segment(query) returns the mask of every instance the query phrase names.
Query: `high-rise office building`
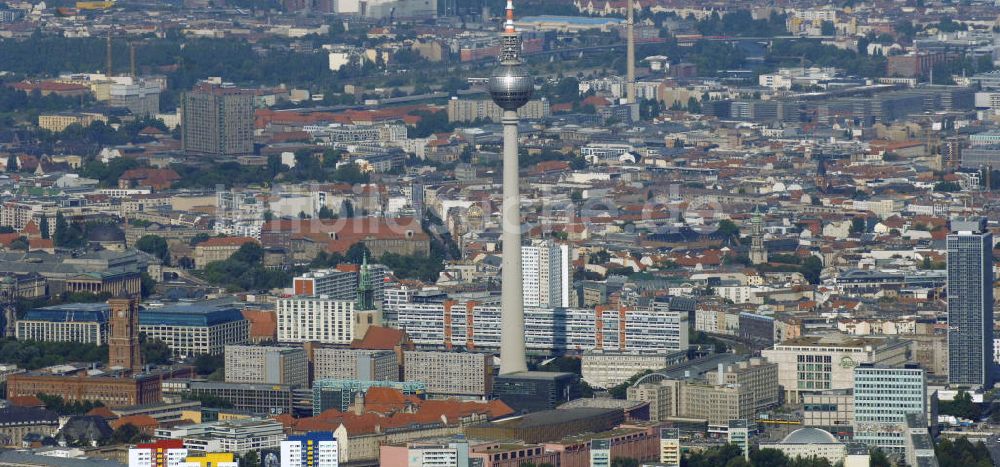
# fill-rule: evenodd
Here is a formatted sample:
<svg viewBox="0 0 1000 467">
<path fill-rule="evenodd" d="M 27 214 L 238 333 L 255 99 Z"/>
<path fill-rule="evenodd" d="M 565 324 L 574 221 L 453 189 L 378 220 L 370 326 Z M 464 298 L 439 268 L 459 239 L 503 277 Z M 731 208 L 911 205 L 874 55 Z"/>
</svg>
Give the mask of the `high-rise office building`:
<svg viewBox="0 0 1000 467">
<path fill-rule="evenodd" d="M 202 83 L 189 92 L 185 93 L 181 101 L 182 123 L 182 147 L 185 153 L 219 157 L 253 154 L 254 120 L 254 96 L 251 91 L 240 89 L 228 84 Z"/>
<path fill-rule="evenodd" d="M 902 368 L 889 368 L 868 364 L 863 364 L 854 369 L 854 439 L 859 442 L 888 451 L 901 452 L 905 449 L 906 414 L 925 416 L 927 411 L 926 383 L 924 370 L 915 365 L 907 365 Z"/>
<path fill-rule="evenodd" d="M 590 467 L 610 467 L 612 462 L 611 449 L 611 442 L 607 439 L 595 439 L 590 441 Z"/>
<path fill-rule="evenodd" d="M 992 260 L 993 236 L 986 228 L 986 218 L 974 220 L 952 220 L 952 233 L 947 236 L 948 339 L 949 353 L 948 383 L 978 388 L 991 386 L 993 380 L 991 374 L 993 354 L 993 279 Z"/>
<path fill-rule="evenodd" d="M 681 464 L 681 455 L 680 430 L 677 428 L 660 428 L 660 454 L 659 462 L 665 467 L 679 467 Z"/>
<path fill-rule="evenodd" d="M 734 419 L 729 421 L 728 430 L 728 442 L 731 444 L 736 444 L 741 450 L 744 456 L 744 459 L 749 460 L 750 449 L 749 434 L 749 423 L 747 419 Z"/>
<path fill-rule="evenodd" d="M 556 244 L 550 240 L 532 242 L 530 246 L 522 246 L 522 272 L 524 292 L 523 303 L 524 307 L 538 307 L 549 308 L 569 306 L 570 278 L 569 249 L 567 245 Z"/>
<path fill-rule="evenodd" d="M 333 344 L 349 344 L 355 339 L 354 312 L 356 300 L 337 300 L 318 297 L 296 297 L 278 299 L 276 308 L 277 326 L 277 338 L 279 342 L 307 342 L 312 341 Z"/>
<path fill-rule="evenodd" d="M 290 436 L 287 440 L 281 442 L 281 467 L 339 467 L 339 453 L 337 439 L 329 432 L 311 432 L 305 435 Z"/>
</svg>

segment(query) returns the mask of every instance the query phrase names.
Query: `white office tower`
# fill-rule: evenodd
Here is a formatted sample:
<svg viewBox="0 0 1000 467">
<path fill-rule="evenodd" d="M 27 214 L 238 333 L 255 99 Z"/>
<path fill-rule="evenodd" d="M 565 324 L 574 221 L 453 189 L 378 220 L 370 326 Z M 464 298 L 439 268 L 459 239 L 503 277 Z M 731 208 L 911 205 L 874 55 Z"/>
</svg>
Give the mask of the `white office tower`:
<svg viewBox="0 0 1000 467">
<path fill-rule="evenodd" d="M 524 294 L 523 306 L 529 308 L 546 308 L 569 307 L 570 271 L 568 246 L 557 244 L 549 240 L 542 241 L 536 240 L 529 246 L 522 246 L 522 271 Z"/>
<path fill-rule="evenodd" d="M 339 453 L 337 440 L 329 433 L 312 432 L 302 436 L 292 436 L 287 440 L 281 442 L 280 447 L 281 454 L 280 459 L 281 467 L 339 467 Z"/>
</svg>

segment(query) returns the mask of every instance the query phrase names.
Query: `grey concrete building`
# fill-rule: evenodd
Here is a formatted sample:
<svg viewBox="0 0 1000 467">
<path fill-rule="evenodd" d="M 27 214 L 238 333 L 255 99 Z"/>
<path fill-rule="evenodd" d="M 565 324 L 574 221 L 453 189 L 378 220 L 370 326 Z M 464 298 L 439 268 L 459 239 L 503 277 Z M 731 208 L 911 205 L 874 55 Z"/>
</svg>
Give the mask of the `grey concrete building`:
<svg viewBox="0 0 1000 467">
<path fill-rule="evenodd" d="M 225 350 L 225 381 L 232 383 L 252 383 L 286 385 L 294 387 L 301 387 L 308 386 L 308 364 L 305 349 L 298 347 L 273 347 L 242 345 L 226 345 Z"/>
<path fill-rule="evenodd" d="M 254 96 L 252 92 L 228 85 L 201 83 L 181 98 L 182 126 L 182 147 L 185 153 L 199 155 L 222 157 L 252 154 L 254 149 L 253 143 L 254 131 Z"/>
</svg>

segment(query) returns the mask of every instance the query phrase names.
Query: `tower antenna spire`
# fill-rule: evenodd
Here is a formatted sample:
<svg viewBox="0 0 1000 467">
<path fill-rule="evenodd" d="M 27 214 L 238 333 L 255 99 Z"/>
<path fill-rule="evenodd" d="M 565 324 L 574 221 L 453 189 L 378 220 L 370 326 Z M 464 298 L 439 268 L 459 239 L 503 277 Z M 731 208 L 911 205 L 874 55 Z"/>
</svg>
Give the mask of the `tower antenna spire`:
<svg viewBox="0 0 1000 467">
<path fill-rule="evenodd" d="M 507 34 L 511 34 L 516 33 L 514 22 L 514 9 L 512 0 L 508 0 L 506 6 L 506 18 L 504 32 Z"/>
</svg>

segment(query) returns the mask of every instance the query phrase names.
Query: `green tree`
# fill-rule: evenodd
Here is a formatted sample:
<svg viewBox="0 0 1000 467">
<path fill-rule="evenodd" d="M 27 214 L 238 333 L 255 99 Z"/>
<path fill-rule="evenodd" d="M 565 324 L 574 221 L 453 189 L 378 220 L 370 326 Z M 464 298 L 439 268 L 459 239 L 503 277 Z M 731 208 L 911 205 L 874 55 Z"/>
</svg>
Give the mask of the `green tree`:
<svg viewBox="0 0 1000 467">
<path fill-rule="evenodd" d="M 372 258 L 372 255 L 364 243 L 359 242 L 352 245 L 345 254 L 345 261 L 355 264 L 361 264 L 364 257 Z"/>
<path fill-rule="evenodd" d="M 259 467 L 261 466 L 259 454 L 255 451 L 251 450 L 241 457 L 240 465 L 244 467 Z"/>
<path fill-rule="evenodd" d="M 56 216 L 56 222 L 54 234 L 54 242 L 55 246 L 65 246 L 67 242 L 67 238 L 69 227 L 68 223 L 61 211 L 57 211 Z"/>
<path fill-rule="evenodd" d="M 958 183 L 941 181 L 935 184 L 934 187 L 934 192 L 956 192 L 961 191 L 961 187 Z"/>
<path fill-rule="evenodd" d="M 346 163 L 337 168 L 334 172 L 332 176 L 333 181 L 355 184 L 368 183 L 370 179 L 369 174 L 363 173 L 358 165 L 353 163 Z"/>
<path fill-rule="evenodd" d="M 143 433 L 134 425 L 130 423 L 123 424 L 114 430 L 111 437 L 111 441 L 115 444 L 134 444 L 149 441 L 150 436 Z"/>
<path fill-rule="evenodd" d="M 50 395 L 43 393 L 39 393 L 35 396 L 44 403 L 45 408 L 54 412 L 60 415 L 81 415 L 86 413 L 95 408 L 104 406 L 103 402 L 90 400 L 66 402 L 60 395 Z"/>
<path fill-rule="evenodd" d="M 967 437 L 963 436 L 953 441 L 943 437 L 935 447 L 935 452 L 939 465 L 943 467 L 988 467 L 993 465 L 988 448 L 981 442 L 971 443 Z"/>
<path fill-rule="evenodd" d="M 821 34 L 825 36 L 832 36 L 836 34 L 836 29 L 834 23 L 829 21 L 823 21 L 821 24 Z"/>
<path fill-rule="evenodd" d="M 803 275 L 810 284 L 819 284 L 823 267 L 822 260 L 815 256 L 811 255 L 803 261 L 801 267 L 801 271 Z"/>
<path fill-rule="evenodd" d="M 612 467 L 639 467 L 640 464 L 639 461 L 633 458 L 614 458 L 611 463 Z"/>
<path fill-rule="evenodd" d="M 154 365 L 162 365 L 169 364 L 172 356 L 172 352 L 169 346 L 161 339 L 146 339 L 145 332 L 140 335 L 140 346 L 143 363 Z"/>
<path fill-rule="evenodd" d="M 688 100 L 686 109 L 690 113 L 698 114 L 702 112 L 702 108 L 701 104 L 698 99 L 691 95 Z"/>
<path fill-rule="evenodd" d="M 225 360 L 223 355 L 201 354 L 195 358 L 194 366 L 198 375 L 206 376 L 218 372 L 224 371 Z"/>
<path fill-rule="evenodd" d="M 39 228 L 41 235 L 41 239 L 50 239 L 50 227 L 49 222 L 47 216 L 43 215 L 40 221 Z"/>
<path fill-rule="evenodd" d="M 345 218 L 354 218 L 354 210 L 353 203 L 349 200 L 345 199 L 342 203 L 342 211 Z"/>
<path fill-rule="evenodd" d="M 862 217 L 853 217 L 849 232 L 853 235 L 857 235 L 862 234 L 866 232 L 866 220 Z"/>
<path fill-rule="evenodd" d="M 331 219 L 335 218 L 335 214 L 333 212 L 330 208 L 326 206 L 322 206 L 318 213 L 318 219 Z"/>
<path fill-rule="evenodd" d="M 136 243 L 135 247 L 139 250 L 150 254 L 158 258 L 166 264 L 169 264 L 170 256 L 168 244 L 164 238 L 156 235 L 151 235 L 147 234 L 140 238 Z"/>
<path fill-rule="evenodd" d="M 17 156 L 13 154 L 10 154 L 7 159 L 6 168 L 6 172 L 10 173 L 17 172 L 19 169 Z"/>
<path fill-rule="evenodd" d="M 719 222 L 717 230 L 719 234 L 725 238 L 738 238 L 740 233 L 740 229 L 732 221 L 728 219 L 724 219 Z"/>
<path fill-rule="evenodd" d="M 82 246 L 86 243 L 84 234 L 81 228 L 76 224 L 71 224 L 66 220 L 61 211 L 57 211 L 56 218 L 56 225 L 53 237 L 54 244 L 58 247 L 73 248 Z"/>
<path fill-rule="evenodd" d="M 29 243 L 27 238 L 22 236 L 14 240 L 10 243 L 9 248 L 12 250 L 28 251 L 30 247 Z"/>
<path fill-rule="evenodd" d="M 884 452 L 880 449 L 877 448 L 870 451 L 870 459 L 869 463 L 870 467 L 892 467 L 892 463 Z"/>
<path fill-rule="evenodd" d="M 142 272 L 140 276 L 140 294 L 142 298 L 146 298 L 152 295 L 155 291 L 156 286 L 158 282 L 147 272 Z"/>
<path fill-rule="evenodd" d="M 981 416 L 981 408 L 972 401 L 972 396 L 966 391 L 960 389 L 952 401 L 943 401 L 939 403 L 939 413 L 943 415 L 950 415 L 975 421 L 979 420 Z"/>
</svg>

